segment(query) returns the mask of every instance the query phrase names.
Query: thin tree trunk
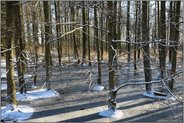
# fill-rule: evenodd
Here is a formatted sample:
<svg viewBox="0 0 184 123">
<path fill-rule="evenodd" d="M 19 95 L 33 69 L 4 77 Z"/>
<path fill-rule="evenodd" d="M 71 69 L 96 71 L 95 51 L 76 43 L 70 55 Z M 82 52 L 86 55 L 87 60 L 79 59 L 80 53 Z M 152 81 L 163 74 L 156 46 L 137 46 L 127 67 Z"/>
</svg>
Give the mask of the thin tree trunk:
<svg viewBox="0 0 184 123">
<path fill-rule="evenodd" d="M 102 62 L 103 60 L 103 46 L 104 48 L 103 44 L 104 45 L 103 41 L 99 41 L 101 42 L 100 45 L 101 59 Z M 103 16 L 103 12 L 101 13 L 100 14 L 100 28 L 103 29 L 103 18 L 104 20 Z M 100 39 L 103 40 L 103 30 L 101 30 L 100 33 Z M 104 8 L 104 3 L 102 3 L 102 8 Z M 103 11 L 103 10 L 102 9 L 102 11 Z"/>
<path fill-rule="evenodd" d="M 175 36 L 174 31 L 174 25 L 173 24 L 174 20 L 174 16 L 173 13 L 174 15 L 173 1 L 170 1 L 170 9 L 169 13 L 170 17 L 170 35 L 169 40 L 170 38 L 170 43 L 168 44 L 172 45 L 173 44 L 172 41 L 174 41 L 174 34 Z M 169 47 L 169 63 L 173 62 L 172 61 L 172 54 L 173 48 L 171 47 Z"/>
<path fill-rule="evenodd" d="M 89 7 L 87 10 L 87 14 L 88 26 L 88 38 L 87 36 L 88 40 L 88 58 L 90 68 L 92 64 L 91 63 L 91 58 L 90 53 L 91 55 L 90 51 L 91 47 L 90 49 L 90 35 L 89 37 L 90 33 L 90 29 L 89 24 L 90 26 L 90 20 L 89 15 L 90 17 L 89 13 L 90 15 L 89 11 Z"/>
<path fill-rule="evenodd" d="M 138 2 L 136 2 L 135 7 L 136 11 L 135 9 L 136 13 L 135 18 L 135 42 L 137 42 L 137 23 L 138 25 L 137 21 L 138 7 Z M 136 61 L 136 54 L 137 46 L 138 45 L 134 44 L 134 70 L 137 70 Z"/>
<path fill-rule="evenodd" d="M 60 4 L 59 3 L 61 2 L 57 1 L 58 2 L 54 1 L 55 9 L 56 24 L 57 38 L 58 38 L 57 43 L 58 58 L 59 66 L 61 66 L 61 53 L 60 49 L 61 45 L 60 47 L 61 37 L 60 39 L 61 33 L 60 18 Z"/>
<path fill-rule="evenodd" d="M 179 37 L 179 25 L 180 13 L 180 9 L 181 1 L 174 1 L 175 3 L 175 18 L 174 20 L 176 25 L 174 29 L 175 30 L 175 34 L 174 47 L 173 46 L 174 50 L 172 52 L 172 63 L 171 74 L 175 75 L 176 71 L 177 56 L 177 52 Z M 169 84 L 169 87 L 172 91 L 173 89 L 175 80 L 174 82 L 174 79 L 172 79 Z"/>
<path fill-rule="evenodd" d="M 141 40 L 141 30 L 140 32 L 141 24 L 141 16 L 140 18 L 141 14 L 141 8 L 140 1 L 138 1 L 138 16 L 139 14 L 138 20 L 138 24 L 137 37 L 138 37 L 137 42 L 140 42 Z M 138 50 L 138 59 L 140 59 L 140 46 L 142 45 L 138 44 L 139 49 Z"/>
<path fill-rule="evenodd" d="M 160 28 L 161 28 L 160 32 L 160 36 L 159 49 L 159 58 L 160 66 L 161 74 L 161 78 L 164 78 L 165 74 L 165 70 L 166 54 L 166 50 L 165 46 L 166 42 L 166 26 L 165 11 L 165 1 L 161 1 L 161 6 L 160 21 Z"/>
<path fill-rule="evenodd" d="M 82 66 L 85 62 L 86 58 L 86 33 L 85 35 L 86 31 L 86 16 L 85 18 L 86 14 L 86 11 L 84 7 L 82 9 L 82 19 L 83 27 L 82 32 L 83 30 L 82 35 L 82 42 L 83 46 L 82 57 Z M 85 4 L 85 1 L 82 1 L 83 5 Z"/>
<path fill-rule="evenodd" d="M 97 81 L 100 86 L 101 84 L 101 66 L 100 55 L 99 40 L 96 38 L 94 38 L 94 39 L 96 43 L 97 55 L 98 69 L 98 76 Z M 94 27 L 95 25 L 94 30 L 94 36 L 97 37 L 98 37 L 98 28 L 97 30 L 98 24 L 97 16 L 96 5 L 94 8 Z M 94 3 L 96 3 L 95 1 Z"/>
<path fill-rule="evenodd" d="M 33 12 L 32 15 L 33 13 L 32 17 L 33 15 L 32 19 L 33 17 L 33 36 L 35 47 L 34 45 L 35 53 L 35 67 L 34 82 L 34 86 L 36 86 L 37 76 L 38 69 L 37 71 L 38 67 L 38 44 L 39 46 L 38 42 L 39 44 L 38 37 L 38 26 L 37 21 L 36 14 L 35 10 L 31 11 Z M 34 3 L 33 1 L 33 5 L 34 7 Z"/>
<path fill-rule="evenodd" d="M 130 51 L 130 38 L 129 29 L 130 23 L 129 25 L 130 19 L 129 15 L 130 17 L 130 1 L 127 1 L 127 15 L 126 28 L 126 41 L 128 41 L 128 45 L 127 43 L 128 47 L 128 63 L 130 63 L 130 54 L 131 56 Z"/>
<path fill-rule="evenodd" d="M 50 12 L 49 8 L 49 4 L 48 1 L 43 1 L 44 10 L 45 24 L 46 22 L 45 27 L 45 53 L 46 69 L 46 86 L 49 91 L 51 88 L 51 84 L 50 82 L 51 76 L 50 65 L 51 67 L 50 56 L 50 43 L 48 43 L 49 39 L 50 30 L 49 17 L 49 10 Z"/>
<path fill-rule="evenodd" d="M 78 54 L 77 43 L 75 35 L 75 31 L 73 34 L 72 32 L 73 40 L 74 45 L 73 43 L 74 47 L 74 51 L 73 49 L 74 55 L 74 59 L 78 61 L 78 65 L 80 62 L 79 55 Z M 75 13 L 74 8 L 75 7 L 71 6 L 71 21 L 74 22 L 75 22 Z M 75 29 L 75 25 L 76 24 L 72 25 L 72 30 Z"/>
<path fill-rule="evenodd" d="M 7 79 L 7 87 L 8 103 L 9 103 L 13 105 L 17 105 L 16 97 L 15 93 L 16 95 L 16 88 L 14 78 L 14 65 L 12 60 L 13 58 L 13 50 L 8 50 L 6 53 L 6 69 L 7 75 L 6 73 Z M 13 18 L 12 20 L 14 11 L 13 9 L 13 5 L 15 2 L 6 1 L 6 29 L 7 27 L 6 36 L 6 47 L 7 49 L 11 49 L 13 45 L 12 46 L 13 42 L 12 38 L 13 36 Z"/>
<path fill-rule="evenodd" d="M 143 47 L 144 52 L 143 53 L 143 60 L 144 68 L 145 82 L 150 82 L 152 80 L 152 76 L 150 66 L 150 62 L 149 43 L 147 43 L 149 40 L 149 30 L 148 25 L 149 23 L 148 16 L 149 2 L 147 1 L 142 1 L 142 39 L 145 43 Z M 146 84 L 146 90 L 147 92 L 151 91 L 151 84 Z"/>
<path fill-rule="evenodd" d="M 15 37 L 15 44 L 19 47 L 16 50 L 16 56 L 18 63 L 17 63 L 19 83 L 19 88 L 21 89 L 19 89 L 21 94 L 26 93 L 26 84 L 24 78 L 24 62 L 22 61 L 26 61 L 24 59 L 23 53 L 24 49 L 22 37 L 22 27 L 21 23 L 22 25 L 21 17 L 21 13 L 20 9 L 21 10 L 19 2 L 15 2 L 16 5 L 16 3 L 19 5 L 14 6 L 14 12 L 17 12 L 14 14 L 15 18 L 14 16 L 15 22 L 14 20 L 15 24 L 15 30 L 16 28 L 14 39 Z"/>
<path fill-rule="evenodd" d="M 115 43 L 116 42 L 112 42 L 113 37 L 114 33 L 113 30 L 114 32 L 114 13 L 112 13 L 113 9 L 113 3 L 112 1 L 108 1 L 108 10 L 109 14 L 107 18 L 108 30 L 109 30 L 108 37 L 108 41 L 109 57 L 109 91 L 110 91 L 112 92 L 109 92 L 109 98 L 108 102 L 109 102 L 108 108 L 114 111 L 116 110 L 116 92 L 113 92 L 112 90 L 116 88 L 115 76 L 114 63 L 114 59 L 113 59 L 115 55 L 115 51 L 111 48 L 114 47 Z"/>
</svg>

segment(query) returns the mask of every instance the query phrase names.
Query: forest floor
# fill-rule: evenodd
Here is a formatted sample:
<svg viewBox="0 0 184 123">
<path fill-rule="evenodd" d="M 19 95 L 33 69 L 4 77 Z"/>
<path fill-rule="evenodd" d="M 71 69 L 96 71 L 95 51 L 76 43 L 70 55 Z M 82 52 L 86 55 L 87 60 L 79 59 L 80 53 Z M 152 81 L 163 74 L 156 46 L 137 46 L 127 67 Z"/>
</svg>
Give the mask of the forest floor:
<svg viewBox="0 0 184 123">
<path fill-rule="evenodd" d="M 163 100 L 153 99 L 147 98 L 142 95 L 145 90 L 145 85 L 135 86 L 127 86 L 119 90 L 117 96 L 117 109 L 123 111 L 123 117 L 118 119 L 114 118 L 105 118 L 98 115 L 103 110 L 107 109 L 108 91 L 108 66 L 104 63 L 102 66 L 102 85 L 105 86 L 105 90 L 97 92 L 90 90 L 91 85 L 95 85 L 97 77 L 97 66 L 95 65 L 91 68 L 88 66 L 83 67 L 74 65 L 56 66 L 52 67 L 52 77 L 51 81 L 52 85 L 52 89 L 58 92 L 61 96 L 51 98 L 34 100 L 32 101 L 19 101 L 18 104 L 31 106 L 34 110 L 33 116 L 25 122 L 109 122 L 114 121 L 121 122 L 125 121 L 130 122 L 130 121 L 139 122 L 158 122 L 156 121 L 183 122 L 183 103 L 179 102 L 176 100 Z M 138 61 L 137 64 L 138 70 L 134 71 L 133 64 L 125 64 L 125 62 L 119 63 L 117 75 L 117 87 L 124 83 L 129 82 L 144 82 L 144 75 L 142 61 Z M 27 84 L 28 90 L 34 90 L 43 87 L 45 80 L 45 68 L 40 66 L 38 72 L 38 77 L 37 88 L 31 88 L 33 81 L 33 77 Z M 176 82 L 174 88 L 174 94 L 179 97 L 183 99 L 183 88 L 182 75 L 175 78 Z M 151 66 L 152 66 L 152 74 L 153 81 L 157 79 L 159 74 L 158 69 L 158 61 L 154 61 Z M 6 89 L 1 94 L 2 105 L 6 105 L 6 101 L 3 99 L 6 95 Z M 181 69 L 183 64 L 179 62 L 177 65 L 177 69 Z M 29 68 L 28 72 L 30 75 L 35 68 Z M 6 83 L 6 79 L 2 79 L 2 83 Z"/>
</svg>

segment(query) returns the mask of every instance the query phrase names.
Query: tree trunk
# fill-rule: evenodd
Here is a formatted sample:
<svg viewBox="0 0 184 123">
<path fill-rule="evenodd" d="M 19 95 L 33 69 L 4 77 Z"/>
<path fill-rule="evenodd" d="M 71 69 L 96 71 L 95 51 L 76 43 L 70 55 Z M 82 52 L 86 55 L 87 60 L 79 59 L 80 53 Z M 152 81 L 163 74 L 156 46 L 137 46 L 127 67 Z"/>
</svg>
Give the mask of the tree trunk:
<svg viewBox="0 0 184 123">
<path fill-rule="evenodd" d="M 181 1 L 174 1 L 175 3 L 175 16 L 174 20 L 176 25 L 174 29 L 175 31 L 174 48 L 173 46 L 174 50 L 172 50 L 172 63 L 171 74 L 175 75 L 176 71 L 177 56 L 177 52 L 179 37 L 179 25 L 180 13 L 180 9 Z M 169 87 L 172 91 L 173 89 L 175 80 L 174 82 L 174 79 L 172 79 L 169 84 Z"/>
<path fill-rule="evenodd" d="M 50 43 L 48 43 L 48 42 L 50 38 L 49 39 L 50 30 L 49 15 L 50 10 L 48 9 L 50 8 L 49 5 L 48 1 L 43 1 L 44 10 L 45 24 L 45 53 L 46 69 L 46 86 L 49 91 L 51 89 L 51 85 L 50 81 L 51 77 L 51 73 L 50 68 L 51 64 L 50 59 Z"/>
<path fill-rule="evenodd" d="M 37 71 L 38 67 L 38 47 L 39 43 L 38 38 L 38 26 L 36 14 L 35 10 L 33 7 L 34 10 L 32 10 L 33 14 L 32 12 L 33 16 L 32 14 L 33 18 L 32 16 L 33 20 L 33 35 L 34 43 L 35 47 L 34 45 L 35 53 L 35 67 L 34 82 L 34 86 L 36 86 L 37 76 L 38 69 Z M 34 2 L 33 1 L 33 5 L 34 7 Z"/>
<path fill-rule="evenodd" d="M 78 54 L 77 43 L 75 35 L 75 31 L 73 34 L 72 32 L 74 46 L 74 51 L 73 49 L 74 55 L 74 59 L 78 61 L 78 65 L 80 62 L 79 55 Z M 75 13 L 74 8 L 75 7 L 71 6 L 71 21 L 74 22 L 75 22 Z M 72 30 L 76 29 L 75 28 L 75 24 L 73 25 L 72 26 Z"/>
<path fill-rule="evenodd" d="M 130 1 L 127 1 L 127 15 L 126 28 L 126 41 L 128 41 L 128 45 L 127 43 L 128 47 L 128 63 L 130 63 L 130 38 L 129 29 L 130 23 L 129 25 L 130 19 L 129 15 L 130 17 Z"/>
<path fill-rule="evenodd" d="M 95 36 L 94 40 L 96 43 L 97 55 L 98 69 L 98 76 L 97 81 L 100 86 L 101 84 L 101 66 L 100 55 L 99 40 L 95 37 L 98 37 L 98 30 L 97 26 L 98 28 L 98 23 L 97 16 L 96 5 L 94 8 L 94 27 L 95 25 L 94 30 L 94 36 Z M 95 4 L 97 3 L 95 2 L 94 2 Z"/>
<path fill-rule="evenodd" d="M 141 40 L 141 30 L 140 32 L 141 24 L 141 16 L 140 18 L 141 12 L 141 8 L 140 1 L 136 1 L 138 2 L 138 16 L 139 14 L 138 20 L 138 24 L 137 37 L 138 38 L 137 41 L 138 42 L 142 41 Z M 138 49 L 139 47 L 138 51 L 138 55 L 137 53 L 138 56 L 138 59 L 140 59 L 140 46 L 142 45 L 138 44 Z"/>
<path fill-rule="evenodd" d="M 82 32 L 83 30 L 82 35 L 82 42 L 83 46 L 82 57 L 82 66 L 85 62 L 86 58 L 86 33 L 85 35 L 86 31 L 86 19 L 85 15 L 86 17 L 86 12 L 84 6 L 82 9 L 82 19 L 83 27 Z M 85 1 L 82 1 L 83 5 L 85 4 Z"/>
<path fill-rule="evenodd" d="M 59 3 L 61 2 L 57 1 L 58 2 L 54 1 L 55 8 L 55 12 L 56 24 L 57 38 L 58 38 L 57 43 L 58 58 L 59 66 L 61 66 L 61 53 L 60 49 L 61 45 L 60 47 L 61 37 L 60 39 L 61 33 L 60 18 L 60 4 Z"/>
<path fill-rule="evenodd" d="M 166 25 L 165 12 L 165 8 L 166 10 L 165 5 L 165 1 L 161 1 L 161 6 L 160 21 L 160 29 L 161 27 L 160 34 L 159 49 L 159 58 L 160 66 L 161 74 L 161 78 L 164 78 L 165 74 L 165 70 L 166 54 L 166 47 L 165 49 L 166 41 Z"/>
<path fill-rule="evenodd" d="M 17 67 L 19 82 L 19 86 L 20 90 L 19 88 L 21 94 L 26 93 L 26 84 L 24 78 L 24 63 L 25 59 L 23 55 L 24 48 L 23 44 L 22 35 L 22 27 L 21 23 L 22 25 L 21 16 L 21 8 L 19 2 L 16 2 L 14 3 L 19 5 L 13 6 L 14 8 L 14 12 L 15 12 L 14 16 L 15 30 L 16 28 L 14 39 L 15 37 L 15 44 L 18 46 L 16 50 L 16 57 L 18 62 L 17 63 Z"/>
<path fill-rule="evenodd" d="M 90 14 L 89 9 L 88 7 L 87 11 L 87 15 L 88 25 L 88 38 L 87 36 L 88 42 L 88 58 L 90 68 L 92 64 L 91 63 L 91 58 L 90 53 L 91 55 L 90 51 L 91 47 L 90 49 L 90 35 L 89 37 L 90 33 L 90 29 L 89 24 L 90 26 L 90 20 L 89 15 L 90 17 L 89 12 Z"/>
<path fill-rule="evenodd" d="M 103 41 L 99 41 L 102 42 L 100 44 L 100 48 L 101 56 L 100 60 L 103 61 L 103 48 L 104 50 L 103 46 L 104 48 L 103 44 L 104 45 Z M 99 19 L 100 23 L 100 28 L 103 29 L 103 22 L 104 24 L 103 20 L 104 18 L 103 17 L 103 13 L 104 12 L 100 13 L 100 21 Z M 100 33 L 100 39 L 103 40 L 103 34 L 104 36 L 103 31 L 104 30 L 101 30 Z M 104 3 L 102 3 L 102 8 L 104 8 Z M 103 10 L 102 9 L 102 11 L 103 11 Z"/>
<path fill-rule="evenodd" d="M 150 82 L 152 80 L 152 76 L 151 72 L 150 63 L 149 43 L 146 42 L 149 42 L 149 30 L 148 26 L 149 22 L 148 17 L 149 2 L 147 1 L 142 1 L 142 40 L 146 43 L 142 44 L 144 45 L 143 48 L 144 52 L 143 53 L 143 60 L 144 68 L 145 82 Z M 151 91 L 151 84 L 146 84 L 146 91 L 149 91 L 147 92 Z"/>
<path fill-rule="evenodd" d="M 136 2 L 135 7 L 136 11 L 135 9 L 136 12 L 134 13 L 136 13 L 135 18 L 135 42 L 137 42 L 137 27 L 138 23 L 137 22 L 138 8 L 138 2 Z M 134 70 L 137 70 L 136 61 L 136 56 L 137 46 L 138 45 L 134 44 Z M 138 28 L 139 28 L 139 27 L 138 26 Z"/>
<path fill-rule="evenodd" d="M 172 45 L 174 40 L 174 34 L 175 36 L 174 31 L 174 24 L 173 26 L 174 18 L 174 14 L 173 16 L 174 12 L 173 1 L 171 1 L 170 4 L 170 9 L 169 13 L 170 19 L 170 35 L 169 40 L 170 38 L 170 43 L 168 44 Z M 169 63 L 173 62 L 172 61 L 172 55 L 173 47 L 169 47 Z"/>
<path fill-rule="evenodd" d="M 14 78 L 14 65 L 12 60 L 13 58 L 13 50 L 8 50 L 6 53 L 6 69 L 7 75 L 6 73 L 7 79 L 7 91 L 8 99 L 8 103 L 15 105 L 17 105 L 16 96 L 16 88 Z M 6 2 L 6 29 L 7 27 L 6 36 L 6 45 L 7 49 L 11 49 L 13 45 L 13 39 L 12 41 L 13 33 L 13 18 L 12 20 L 14 11 L 13 8 L 13 4 L 16 2 L 8 2 L 10 1 Z"/>
<path fill-rule="evenodd" d="M 108 10 L 109 14 L 107 18 L 108 30 L 109 30 L 108 37 L 108 41 L 109 57 L 109 62 L 108 60 L 109 64 L 109 91 L 110 91 L 112 92 L 109 92 L 109 103 L 108 108 L 114 111 L 115 109 L 116 111 L 116 93 L 111 90 L 115 89 L 116 88 L 115 79 L 114 61 L 113 57 L 114 59 L 115 51 L 111 48 L 114 47 L 115 43 L 116 42 L 112 42 L 114 31 L 113 33 L 114 29 L 113 30 L 114 26 L 114 18 L 115 16 L 113 12 L 112 14 L 113 10 L 113 3 L 112 1 L 108 1 Z"/>
<path fill-rule="evenodd" d="M 121 15 L 122 17 L 121 12 L 121 1 L 119 1 L 118 8 L 119 9 L 118 12 L 118 25 L 117 29 L 118 27 L 117 31 L 118 35 L 117 33 L 117 39 L 120 40 L 121 40 Z M 122 49 L 121 45 L 122 45 L 120 41 L 118 44 L 118 47 L 117 47 L 119 50 L 120 55 L 122 51 Z"/>
</svg>

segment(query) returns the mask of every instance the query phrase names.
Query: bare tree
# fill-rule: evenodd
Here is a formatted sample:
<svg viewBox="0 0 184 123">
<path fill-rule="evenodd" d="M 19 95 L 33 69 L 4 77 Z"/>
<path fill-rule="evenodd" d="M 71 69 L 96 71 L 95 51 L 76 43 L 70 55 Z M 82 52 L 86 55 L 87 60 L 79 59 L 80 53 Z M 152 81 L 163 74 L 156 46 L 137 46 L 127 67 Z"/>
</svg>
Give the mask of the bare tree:
<svg viewBox="0 0 184 123">
<path fill-rule="evenodd" d="M 14 13 L 14 17 L 15 21 L 14 20 L 15 26 L 15 33 L 14 37 L 16 46 L 19 46 L 16 49 L 16 58 L 18 62 L 17 63 L 18 76 L 19 80 L 19 86 L 20 90 L 19 88 L 21 94 L 26 93 L 26 84 L 24 78 L 24 64 L 25 64 L 24 62 L 25 60 L 23 52 L 24 50 L 23 42 L 22 29 L 21 11 L 21 4 L 18 3 L 20 2 L 16 2 L 14 3 L 18 5 L 15 5 L 13 6 L 15 14 Z"/>
<path fill-rule="evenodd" d="M 109 13 L 107 18 L 108 30 L 109 30 L 108 37 L 108 44 L 109 48 L 108 46 L 109 52 L 108 50 L 109 54 L 109 62 L 108 60 L 109 66 L 109 92 L 110 90 L 109 95 L 109 103 L 108 108 L 114 111 L 116 108 L 116 92 L 111 91 L 116 88 L 115 76 L 115 72 L 114 59 L 113 59 L 115 55 L 114 46 L 115 46 L 115 42 L 112 42 L 113 38 L 114 31 L 113 27 L 114 29 L 114 18 L 115 14 L 113 12 L 113 3 L 112 1 L 108 1 L 108 11 Z"/>
<path fill-rule="evenodd" d="M 143 48 L 143 60 L 144 68 L 145 82 L 150 82 L 152 79 L 152 77 L 150 65 L 150 57 L 149 53 L 150 55 L 149 48 L 149 43 L 146 42 L 149 42 L 149 27 L 148 29 L 149 25 L 148 27 L 149 22 L 148 17 L 149 2 L 147 1 L 142 1 L 142 41 L 144 41 Z M 146 84 L 146 90 L 147 92 L 151 91 L 151 84 Z"/>
<path fill-rule="evenodd" d="M 84 6 L 82 9 L 82 21 L 83 27 L 82 32 L 83 30 L 82 35 L 82 42 L 83 46 L 82 57 L 82 65 L 86 62 L 84 62 L 86 58 L 86 40 L 87 42 L 86 38 L 87 40 L 86 36 L 85 32 L 86 34 L 86 11 Z M 85 4 L 85 1 L 82 1 L 83 5 Z"/>
<path fill-rule="evenodd" d="M 6 74 L 7 78 L 7 94 L 9 98 L 8 97 L 8 101 L 10 104 L 17 105 L 16 96 L 15 97 L 16 91 L 14 76 L 14 65 L 12 60 L 13 58 L 13 50 L 8 50 L 6 53 L 6 68 L 7 76 Z M 14 2 L 7 1 L 6 4 L 6 30 L 7 28 L 6 35 L 6 46 L 8 49 L 12 49 L 13 43 L 12 36 L 13 38 L 13 14 L 14 12 L 13 5 L 16 3 Z"/>
<path fill-rule="evenodd" d="M 94 7 L 94 27 L 95 25 L 94 30 L 94 34 L 95 38 L 94 39 L 96 43 L 97 58 L 98 66 L 98 76 L 97 81 L 100 86 L 101 84 L 101 64 L 100 57 L 100 53 L 99 40 L 95 37 L 98 37 L 98 27 L 97 29 L 98 25 L 97 14 L 97 10 L 95 9 L 97 9 L 95 5 Z M 96 3 L 95 1 L 94 3 Z"/>
<path fill-rule="evenodd" d="M 57 42 L 57 47 L 58 55 L 59 67 L 61 64 L 61 38 L 59 38 L 61 36 L 61 32 L 60 19 L 60 1 L 54 1 L 55 8 L 55 12 L 56 24 L 56 28 L 58 41 Z"/>
<path fill-rule="evenodd" d="M 36 86 L 37 76 L 38 72 L 37 74 L 38 70 L 38 46 L 39 48 L 38 44 L 39 46 L 38 35 L 38 21 L 36 15 L 36 8 L 34 7 L 36 3 L 34 2 L 32 2 L 32 6 L 33 6 L 32 12 L 33 24 L 32 23 L 33 29 L 33 33 L 34 45 L 35 59 L 35 67 L 34 82 L 34 86 Z"/>
<path fill-rule="evenodd" d="M 160 28 L 162 29 L 158 30 L 161 32 L 159 32 L 160 36 L 159 35 L 160 40 L 159 45 L 159 59 L 161 74 L 161 78 L 164 78 L 165 74 L 164 76 L 165 72 L 165 68 L 166 56 L 166 50 L 165 46 L 166 42 L 166 25 L 165 10 L 165 1 L 161 1 L 161 5 L 160 16 L 159 15 L 160 19 L 159 18 L 160 22 Z"/>
<path fill-rule="evenodd" d="M 179 32 L 180 34 L 179 29 L 179 25 L 180 13 L 180 9 L 181 1 L 176 1 L 174 2 L 175 4 L 174 3 L 175 7 L 174 5 L 175 12 L 175 16 L 174 20 L 176 25 L 175 26 L 174 30 L 175 32 L 174 41 L 173 45 L 174 44 L 172 52 L 172 63 L 171 74 L 174 75 L 175 75 L 176 71 L 177 56 L 177 51 L 179 39 Z M 174 82 L 175 82 L 173 78 L 169 83 L 169 87 L 172 91 L 173 90 Z"/>
<path fill-rule="evenodd" d="M 130 28 L 129 30 L 130 24 L 130 1 L 127 1 L 127 15 L 126 28 L 126 41 L 130 42 L 130 32 L 129 34 Z M 130 61 L 130 54 L 131 56 L 130 51 L 130 43 L 126 44 L 128 45 L 128 64 Z"/>
<path fill-rule="evenodd" d="M 50 69 L 51 65 L 50 59 L 51 61 L 50 56 L 50 44 L 48 43 L 50 38 L 49 39 L 50 29 L 50 25 L 49 27 L 50 23 L 49 14 L 50 10 L 49 7 L 50 9 L 48 1 L 43 1 L 44 12 L 45 22 L 46 22 L 45 25 L 45 54 L 46 70 L 46 85 L 48 90 L 51 89 L 51 85 L 50 81 L 51 77 L 51 73 Z"/>
</svg>

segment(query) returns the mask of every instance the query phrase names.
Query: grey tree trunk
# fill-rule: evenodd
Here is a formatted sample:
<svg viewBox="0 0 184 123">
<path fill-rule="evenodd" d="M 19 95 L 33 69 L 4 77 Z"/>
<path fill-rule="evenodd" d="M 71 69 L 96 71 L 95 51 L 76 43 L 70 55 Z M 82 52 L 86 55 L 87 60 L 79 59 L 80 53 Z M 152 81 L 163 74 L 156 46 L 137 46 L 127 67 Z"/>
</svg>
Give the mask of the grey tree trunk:
<svg viewBox="0 0 184 123">
<path fill-rule="evenodd" d="M 144 68 L 145 82 L 150 82 L 152 79 L 152 77 L 150 63 L 150 57 L 149 53 L 150 55 L 149 48 L 149 43 L 146 43 L 149 42 L 149 27 L 148 29 L 149 25 L 148 27 L 149 22 L 148 17 L 149 2 L 147 1 L 142 1 L 142 41 L 146 42 L 143 45 L 144 45 L 143 48 L 144 52 L 143 53 L 143 60 Z M 147 92 L 151 91 L 151 84 L 146 84 L 146 91 L 149 91 Z"/>
<path fill-rule="evenodd" d="M 112 42 L 114 31 L 113 33 L 114 29 L 113 30 L 114 26 L 114 16 L 115 16 L 113 12 L 112 14 L 113 10 L 113 3 L 112 1 L 108 1 L 108 11 L 109 13 L 107 18 L 108 30 L 109 30 L 108 37 L 108 46 L 109 52 L 108 50 L 109 58 L 109 62 L 108 60 L 109 66 L 109 91 L 110 91 L 112 92 L 109 92 L 109 98 L 108 102 L 109 102 L 108 108 L 114 111 L 116 108 L 116 92 L 113 92 L 112 90 L 116 88 L 115 77 L 115 72 L 114 68 L 115 68 L 114 64 L 114 60 L 113 58 L 115 54 L 115 51 L 111 48 L 114 47 L 115 43 L 113 42 Z"/>
<path fill-rule="evenodd" d="M 83 27 L 82 32 L 83 30 L 82 35 L 82 42 L 83 46 L 82 57 L 82 66 L 85 62 L 86 58 L 86 38 L 87 40 L 86 36 L 85 31 L 86 33 L 86 11 L 84 7 L 82 9 L 82 19 Z M 82 2 L 84 6 L 85 1 L 82 1 Z"/>
<path fill-rule="evenodd" d="M 165 11 L 166 7 L 165 9 L 165 1 L 161 1 L 161 5 L 160 16 L 160 29 L 161 27 L 160 31 L 160 35 L 159 48 L 159 59 L 161 74 L 161 78 L 164 78 L 165 74 L 165 70 L 166 58 L 166 47 L 165 49 L 166 41 L 166 24 Z"/>
<path fill-rule="evenodd" d="M 176 24 L 175 29 L 174 27 L 175 32 L 174 47 L 173 46 L 174 50 L 172 52 L 172 63 L 171 74 L 175 75 L 176 71 L 177 56 L 177 51 L 179 39 L 179 33 L 180 33 L 178 29 L 179 29 L 179 23 L 180 15 L 180 11 L 181 1 L 174 1 L 175 5 L 175 18 L 174 20 Z M 173 89 L 175 80 L 174 82 L 174 79 L 172 79 L 169 84 L 169 87 L 172 91 Z"/>
<path fill-rule="evenodd" d="M 127 1 L 127 15 L 126 28 L 126 41 L 128 41 L 129 43 L 127 44 L 128 46 L 128 64 L 130 61 L 130 54 L 131 56 L 130 52 L 130 35 L 129 32 L 130 28 L 129 30 L 130 22 L 130 16 L 129 18 L 130 14 L 130 1 Z"/>
<path fill-rule="evenodd" d="M 60 3 L 61 2 L 57 1 L 58 2 L 54 1 L 55 9 L 56 24 L 57 38 L 58 38 L 57 43 L 58 58 L 59 66 L 61 66 L 61 53 L 60 48 L 61 50 L 60 46 L 61 47 L 60 45 L 61 41 L 60 35 L 61 37 L 61 33 L 60 18 Z"/>
<path fill-rule="evenodd" d="M 97 56 L 98 68 L 98 76 L 97 81 L 100 86 L 101 84 L 101 66 L 100 55 L 99 40 L 95 37 L 98 37 L 98 30 L 97 26 L 98 28 L 98 23 L 97 16 L 96 5 L 94 8 L 94 27 L 95 25 L 94 30 L 94 36 L 95 36 L 94 40 L 96 43 Z M 94 3 L 96 3 L 95 1 Z"/>
<path fill-rule="evenodd" d="M 49 39 L 50 29 L 50 25 L 49 20 L 50 22 L 49 15 L 50 9 L 48 1 L 43 1 L 44 12 L 45 22 L 45 54 L 46 70 L 46 86 L 49 91 L 51 88 L 51 81 L 50 83 L 51 77 L 51 69 L 50 71 L 51 64 L 50 59 L 51 61 L 50 56 L 50 44 L 48 43 L 50 38 Z"/>
<path fill-rule="evenodd" d="M 37 71 L 38 67 L 38 47 L 39 43 L 38 38 L 38 25 L 37 21 L 36 12 L 34 8 L 33 8 L 32 13 L 33 11 L 32 15 L 33 13 L 32 17 L 33 19 L 33 35 L 34 43 L 35 47 L 34 45 L 35 53 L 35 67 L 34 82 L 34 86 L 36 86 L 37 76 L 38 69 Z M 34 6 L 35 2 L 33 2 L 33 6 Z"/>
</svg>

